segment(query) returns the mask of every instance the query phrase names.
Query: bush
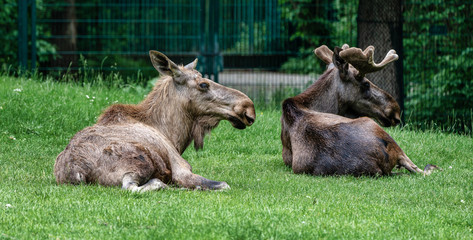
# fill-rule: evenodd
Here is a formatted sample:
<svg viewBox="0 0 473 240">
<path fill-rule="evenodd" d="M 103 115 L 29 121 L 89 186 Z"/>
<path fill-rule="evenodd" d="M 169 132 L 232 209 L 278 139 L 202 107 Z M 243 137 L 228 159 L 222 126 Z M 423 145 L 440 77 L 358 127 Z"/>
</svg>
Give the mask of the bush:
<svg viewBox="0 0 473 240">
<path fill-rule="evenodd" d="M 0 50 L 0 67 L 5 68 L 12 65 L 17 67 L 18 61 L 18 5 L 16 0 L 5 0 L 2 6 L 2 11 L 0 11 L 0 38 L 3 42 L 2 46 L 2 50 Z M 49 57 L 57 58 L 56 47 L 45 40 L 37 39 L 35 44 L 38 64 L 48 61 Z M 50 31 L 45 29 L 43 25 L 36 25 L 36 30 L 37 34 L 48 35 Z M 37 1 L 36 4 L 37 12 L 42 12 L 46 11 L 46 8 L 43 4 L 43 1 Z M 31 36 L 28 36 L 28 48 L 31 49 Z M 28 16 L 27 23 L 29 29 L 30 27 L 30 20 L 31 16 Z M 31 34 L 31 29 L 28 30 L 28 34 Z M 48 8 L 47 11 L 51 11 Z"/>
<path fill-rule="evenodd" d="M 322 73 L 325 69 L 325 63 L 316 57 L 311 49 L 307 49 L 307 50 L 303 52 L 311 52 L 309 53 L 305 53 L 298 57 L 289 58 L 287 62 L 286 62 L 281 66 L 281 70 L 288 73 L 308 74 L 313 73 Z"/>
<path fill-rule="evenodd" d="M 422 1 L 410 0 L 405 2 L 404 21 L 404 61 L 405 107 L 406 120 L 416 126 L 424 129 L 434 126 L 453 132 L 472 133 L 472 111 L 473 107 L 472 96 L 473 50 L 471 46 L 471 32 L 470 27 L 473 22 L 469 16 L 473 7 L 473 4 L 459 1 L 454 1 L 447 3 L 441 3 L 430 1 Z"/>
<path fill-rule="evenodd" d="M 438 57 L 438 65 L 442 66 L 441 70 L 432 76 L 431 81 L 427 81 L 423 83 L 416 83 L 410 84 L 411 91 L 407 96 L 406 107 L 408 116 L 415 115 L 416 119 L 416 124 L 420 126 L 424 123 L 429 123 L 433 122 L 441 125 L 448 126 L 446 130 L 457 132 L 462 132 L 471 133 L 473 126 L 473 100 L 473 79 L 470 77 L 473 76 L 473 48 L 467 48 L 457 57 L 449 55 Z"/>
<path fill-rule="evenodd" d="M 353 45 L 356 40 L 356 12 L 358 0 L 341 1 L 311 0 L 279 0 L 279 4 L 281 9 L 281 18 L 289 23 L 290 36 L 291 44 L 298 46 L 299 50 L 296 56 L 288 59 L 288 61 L 282 65 L 281 70 L 285 72 L 294 73 L 321 73 L 325 68 L 325 64 L 314 56 L 313 50 L 322 45 L 326 45 L 330 48 L 337 46 L 341 46 L 345 43 Z"/>
</svg>

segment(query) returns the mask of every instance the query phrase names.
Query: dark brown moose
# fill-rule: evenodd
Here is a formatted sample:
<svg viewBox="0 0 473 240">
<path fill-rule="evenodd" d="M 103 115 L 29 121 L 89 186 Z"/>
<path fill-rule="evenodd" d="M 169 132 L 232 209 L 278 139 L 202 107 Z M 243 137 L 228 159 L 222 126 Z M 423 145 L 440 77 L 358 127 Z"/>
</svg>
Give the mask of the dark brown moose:
<svg viewBox="0 0 473 240">
<path fill-rule="evenodd" d="M 285 164 L 292 167 L 294 173 L 304 173 L 316 175 L 389 175 L 394 167 L 403 167 L 412 172 L 423 172 L 406 155 L 392 138 L 374 121 L 367 117 L 372 117 L 385 127 L 399 124 L 400 108 L 392 96 L 377 87 L 365 78 L 365 74 L 380 70 L 387 64 L 398 59 L 394 49 L 389 52 L 381 63 L 377 64 L 373 62 L 374 47 L 370 46 L 364 51 L 358 48 L 350 48 L 345 44 L 342 49 L 338 48 L 333 52 L 325 46 L 316 49 L 315 53 L 329 65 L 327 69 L 314 84 L 301 94 L 285 100 L 282 105 L 283 111 L 281 119 L 282 126 L 281 137 L 283 148 L 282 156 Z"/>
<path fill-rule="evenodd" d="M 193 139 L 196 150 L 202 148 L 204 136 L 217 126 L 220 120 L 228 120 L 235 128 L 244 129 L 255 121 L 255 111 L 253 103 L 247 96 L 239 91 L 225 87 L 205 78 L 195 69 L 197 60 L 185 66 L 178 66 L 163 54 L 156 51 L 150 51 L 151 62 L 162 76 L 154 88 L 141 103 L 134 105 L 112 105 L 100 116 L 96 124 L 80 131 L 72 138 L 65 150 L 58 155 L 54 168 L 57 183 L 62 184 L 96 183 L 108 186 L 118 186 L 131 191 L 145 191 L 165 188 L 170 182 L 185 188 L 194 189 L 229 189 L 228 183 L 209 180 L 193 173 L 189 164 L 181 155 Z"/>
<path fill-rule="evenodd" d="M 313 110 L 320 112 L 331 113 L 351 118 L 355 118 L 365 116 L 375 119 L 382 125 L 386 127 L 398 125 L 400 122 L 400 108 L 398 104 L 392 96 L 369 81 L 365 76 L 368 73 L 379 71 L 387 64 L 398 59 L 396 52 L 392 49 L 380 64 L 375 64 L 373 61 L 374 47 L 370 46 L 363 52 L 358 48 L 352 48 L 348 50 L 349 46 L 345 43 L 341 50 L 347 50 L 340 53 L 343 58 L 347 59 L 349 69 L 344 72 L 336 71 L 334 62 L 332 61 L 333 53 L 328 47 L 324 45 L 314 50 L 314 53 L 328 65 L 327 71 L 312 85 L 304 92 L 301 98 L 304 98 L 304 106 Z"/>
</svg>

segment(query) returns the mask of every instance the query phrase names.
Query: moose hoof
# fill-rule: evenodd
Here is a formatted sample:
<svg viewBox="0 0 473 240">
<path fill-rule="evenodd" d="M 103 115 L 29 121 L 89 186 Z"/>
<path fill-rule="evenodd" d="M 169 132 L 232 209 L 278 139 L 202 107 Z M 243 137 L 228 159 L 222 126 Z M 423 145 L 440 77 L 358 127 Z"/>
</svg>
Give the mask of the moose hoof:
<svg viewBox="0 0 473 240">
<path fill-rule="evenodd" d="M 442 171 L 442 168 L 439 167 L 435 165 L 431 164 L 427 164 L 424 169 L 423 172 L 424 170 L 424 176 L 426 175 L 430 175 L 434 170 L 438 170 Z"/>
<path fill-rule="evenodd" d="M 221 182 L 220 185 L 219 184 L 217 188 L 214 189 L 217 190 L 227 190 L 231 189 L 229 185 L 225 182 Z"/>
<path fill-rule="evenodd" d="M 230 186 L 225 182 L 221 182 L 209 180 L 210 181 L 205 182 L 202 186 L 196 186 L 196 188 L 194 189 L 201 190 L 226 190 L 230 189 Z"/>
<path fill-rule="evenodd" d="M 167 188 L 167 185 L 163 183 L 163 182 L 156 178 L 149 180 L 147 183 L 139 187 L 138 187 L 136 183 L 130 182 L 127 183 L 121 188 L 125 189 L 135 192 L 141 193 L 149 191 L 154 191 Z"/>
<path fill-rule="evenodd" d="M 160 180 L 156 178 L 150 180 L 144 185 L 143 185 L 141 190 L 142 192 L 163 189 L 167 188 L 167 185 Z"/>
</svg>

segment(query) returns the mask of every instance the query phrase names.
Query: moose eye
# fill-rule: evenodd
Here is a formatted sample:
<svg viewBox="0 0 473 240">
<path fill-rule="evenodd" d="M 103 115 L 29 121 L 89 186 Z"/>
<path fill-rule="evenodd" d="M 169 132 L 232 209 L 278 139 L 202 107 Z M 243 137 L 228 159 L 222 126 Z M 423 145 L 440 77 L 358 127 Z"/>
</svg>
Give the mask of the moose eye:
<svg viewBox="0 0 473 240">
<path fill-rule="evenodd" d="M 371 97 L 370 84 L 369 82 L 365 82 L 361 84 L 361 88 L 363 96 L 365 99 L 369 99 Z"/>
<path fill-rule="evenodd" d="M 202 83 L 200 83 L 199 86 L 201 89 L 208 89 L 209 88 L 209 84 L 204 82 Z"/>
</svg>

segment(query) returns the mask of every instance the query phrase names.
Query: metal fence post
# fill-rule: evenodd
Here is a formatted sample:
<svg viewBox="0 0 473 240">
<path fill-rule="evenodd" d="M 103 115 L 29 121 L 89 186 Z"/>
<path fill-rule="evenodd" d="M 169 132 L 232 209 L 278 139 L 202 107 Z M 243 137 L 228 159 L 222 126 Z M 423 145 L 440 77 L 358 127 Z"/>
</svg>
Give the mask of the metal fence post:
<svg viewBox="0 0 473 240">
<path fill-rule="evenodd" d="M 27 43 L 28 45 L 27 32 L 27 0 L 19 0 L 18 3 L 18 52 L 19 66 L 21 70 L 27 70 L 28 50 Z"/>
<path fill-rule="evenodd" d="M 255 11 L 254 6 L 254 1 L 252 0 L 250 0 L 248 4 L 249 4 L 248 9 L 248 20 L 249 38 L 249 53 L 252 54 L 254 53 L 254 27 L 255 23 L 254 16 Z"/>
<path fill-rule="evenodd" d="M 211 0 L 210 10 L 211 12 L 210 25 L 209 23 L 211 41 L 209 42 L 211 46 L 210 46 L 212 57 L 212 68 L 214 77 L 214 81 L 218 83 L 218 78 L 220 63 L 219 45 L 218 41 L 219 29 L 219 0 Z"/>
<path fill-rule="evenodd" d="M 207 12 L 207 0 L 201 0 L 200 3 L 200 32 L 199 30 L 200 36 L 200 49 L 199 58 L 200 66 L 202 66 L 200 70 L 204 76 L 208 73 L 207 68 L 206 49 L 206 24 L 208 15 Z"/>
<path fill-rule="evenodd" d="M 219 11 L 219 0 L 201 0 L 200 39 L 200 57 L 202 61 L 203 65 L 202 73 L 210 78 L 213 74 L 213 80 L 218 83 L 218 75 L 221 61 L 218 41 L 219 19 L 218 11 Z"/>
<path fill-rule="evenodd" d="M 36 0 L 31 0 L 31 70 L 33 70 L 34 71 L 36 67 L 36 34 Z"/>
</svg>

